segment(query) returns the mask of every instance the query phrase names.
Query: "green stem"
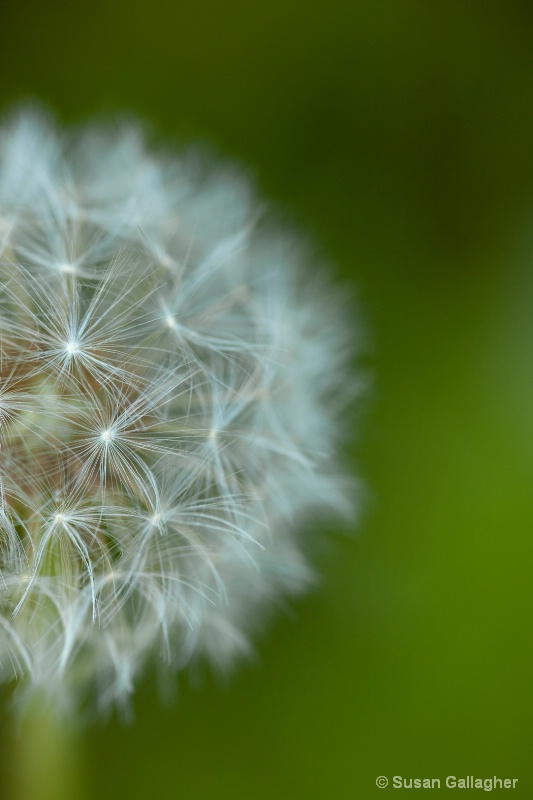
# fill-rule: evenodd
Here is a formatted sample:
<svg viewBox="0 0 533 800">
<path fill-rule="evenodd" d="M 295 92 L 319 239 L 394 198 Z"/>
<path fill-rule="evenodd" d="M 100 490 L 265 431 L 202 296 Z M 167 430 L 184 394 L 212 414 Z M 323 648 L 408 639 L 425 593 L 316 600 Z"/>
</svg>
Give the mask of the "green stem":
<svg viewBox="0 0 533 800">
<path fill-rule="evenodd" d="M 7 766 L 7 800 L 81 800 L 83 794 L 80 776 L 81 759 L 80 754 L 81 737 L 40 698 L 34 702 L 24 713 L 21 719 L 13 719 L 9 758 Z"/>
</svg>

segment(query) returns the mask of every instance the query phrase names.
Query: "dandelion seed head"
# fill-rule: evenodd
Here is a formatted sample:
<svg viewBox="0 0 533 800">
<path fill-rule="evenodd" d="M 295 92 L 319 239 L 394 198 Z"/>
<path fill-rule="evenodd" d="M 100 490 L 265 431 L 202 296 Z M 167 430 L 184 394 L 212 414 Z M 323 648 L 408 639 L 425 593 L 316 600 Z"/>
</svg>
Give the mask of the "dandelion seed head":
<svg viewBox="0 0 533 800">
<path fill-rule="evenodd" d="M 353 485 L 338 468 L 337 449 L 345 435 L 340 412 L 360 388 L 347 367 L 353 355 L 352 324 L 337 293 L 319 275 L 305 245 L 261 218 L 249 181 L 233 167 L 208 168 L 194 151 L 173 158 L 148 152 L 139 127 L 108 130 L 96 127 L 61 135 L 43 114 L 22 112 L 0 128 L 0 682 L 15 679 L 21 698 L 39 689 L 66 713 L 124 704 L 145 664 L 155 655 L 171 671 L 205 660 L 223 670 L 249 651 L 251 637 L 281 596 L 298 594 L 314 577 L 305 557 L 306 534 L 319 512 L 350 513 Z"/>
</svg>

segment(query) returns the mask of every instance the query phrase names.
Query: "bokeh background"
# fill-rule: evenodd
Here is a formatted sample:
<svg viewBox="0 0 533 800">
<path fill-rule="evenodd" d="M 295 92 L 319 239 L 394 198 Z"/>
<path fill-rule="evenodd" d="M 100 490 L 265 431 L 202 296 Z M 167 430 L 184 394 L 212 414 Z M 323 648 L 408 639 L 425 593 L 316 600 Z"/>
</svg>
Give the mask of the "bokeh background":
<svg viewBox="0 0 533 800">
<path fill-rule="evenodd" d="M 176 682 L 177 701 L 163 707 L 151 676 L 138 688 L 131 725 L 114 720 L 88 730 L 81 740 L 86 798 L 221 798 L 267 800 L 386 797 L 395 790 L 375 788 L 375 776 L 436 777 L 475 775 L 519 778 L 513 797 L 532 798 L 533 605 L 532 600 L 533 524 L 533 5 L 525 0 L 371 0 L 269 0 L 256 4 L 243 0 L 139 0 L 77 4 L 55 0 L 3 0 L 0 31 L 0 111 L 29 98 L 47 104 L 63 123 L 82 121 L 95 114 L 129 111 L 149 121 L 155 136 L 181 144 L 198 138 L 248 166 L 259 186 L 293 224 L 310 233 L 337 281 L 356 290 L 368 333 L 363 368 L 374 376 L 362 414 L 356 408 L 346 421 L 346 455 L 368 484 L 365 511 L 354 533 L 329 531 L 328 545 L 314 553 L 324 584 L 275 622 L 257 643 L 257 659 L 222 686 L 208 676 L 199 687 L 185 676 Z M 0 713 L 4 766 L 10 752 L 5 713 Z"/>
</svg>

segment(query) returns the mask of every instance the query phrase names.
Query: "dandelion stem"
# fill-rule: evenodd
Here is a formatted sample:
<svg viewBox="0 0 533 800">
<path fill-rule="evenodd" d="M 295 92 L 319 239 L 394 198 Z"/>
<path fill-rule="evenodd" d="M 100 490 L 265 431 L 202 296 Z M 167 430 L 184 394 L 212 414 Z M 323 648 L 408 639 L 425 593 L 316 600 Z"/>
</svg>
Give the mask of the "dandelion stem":
<svg viewBox="0 0 533 800">
<path fill-rule="evenodd" d="M 6 800 L 80 800 L 83 796 L 80 772 L 81 763 L 80 750 L 81 737 L 62 719 L 57 717 L 52 707 L 40 698 L 34 698 L 31 706 L 24 715 L 22 720 L 15 718 L 13 722 L 7 773 L 7 793 Z"/>
</svg>

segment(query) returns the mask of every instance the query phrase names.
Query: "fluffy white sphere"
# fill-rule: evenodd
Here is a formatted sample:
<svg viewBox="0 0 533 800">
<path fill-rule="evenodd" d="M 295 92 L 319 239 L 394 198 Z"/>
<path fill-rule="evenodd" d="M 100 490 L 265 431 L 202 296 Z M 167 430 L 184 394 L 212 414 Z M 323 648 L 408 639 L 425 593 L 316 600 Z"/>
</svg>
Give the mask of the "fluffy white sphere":
<svg viewBox="0 0 533 800">
<path fill-rule="evenodd" d="M 351 352 L 342 303 L 313 272 L 301 243 L 261 222 L 248 181 L 233 169 L 208 167 L 194 152 L 180 158 L 149 153 L 136 126 L 64 135 L 40 114 L 23 112 L 0 129 L 0 678 L 22 678 L 21 686 L 44 689 L 56 704 L 72 708 L 89 692 L 103 708 L 130 695 L 136 674 L 154 651 L 174 670 L 202 656 L 223 668 L 248 647 L 248 634 L 280 595 L 302 591 L 311 577 L 303 554 L 305 518 L 326 506 L 341 512 L 349 507 L 334 456 L 340 429 L 337 414 L 353 391 L 346 364 Z"/>
</svg>

